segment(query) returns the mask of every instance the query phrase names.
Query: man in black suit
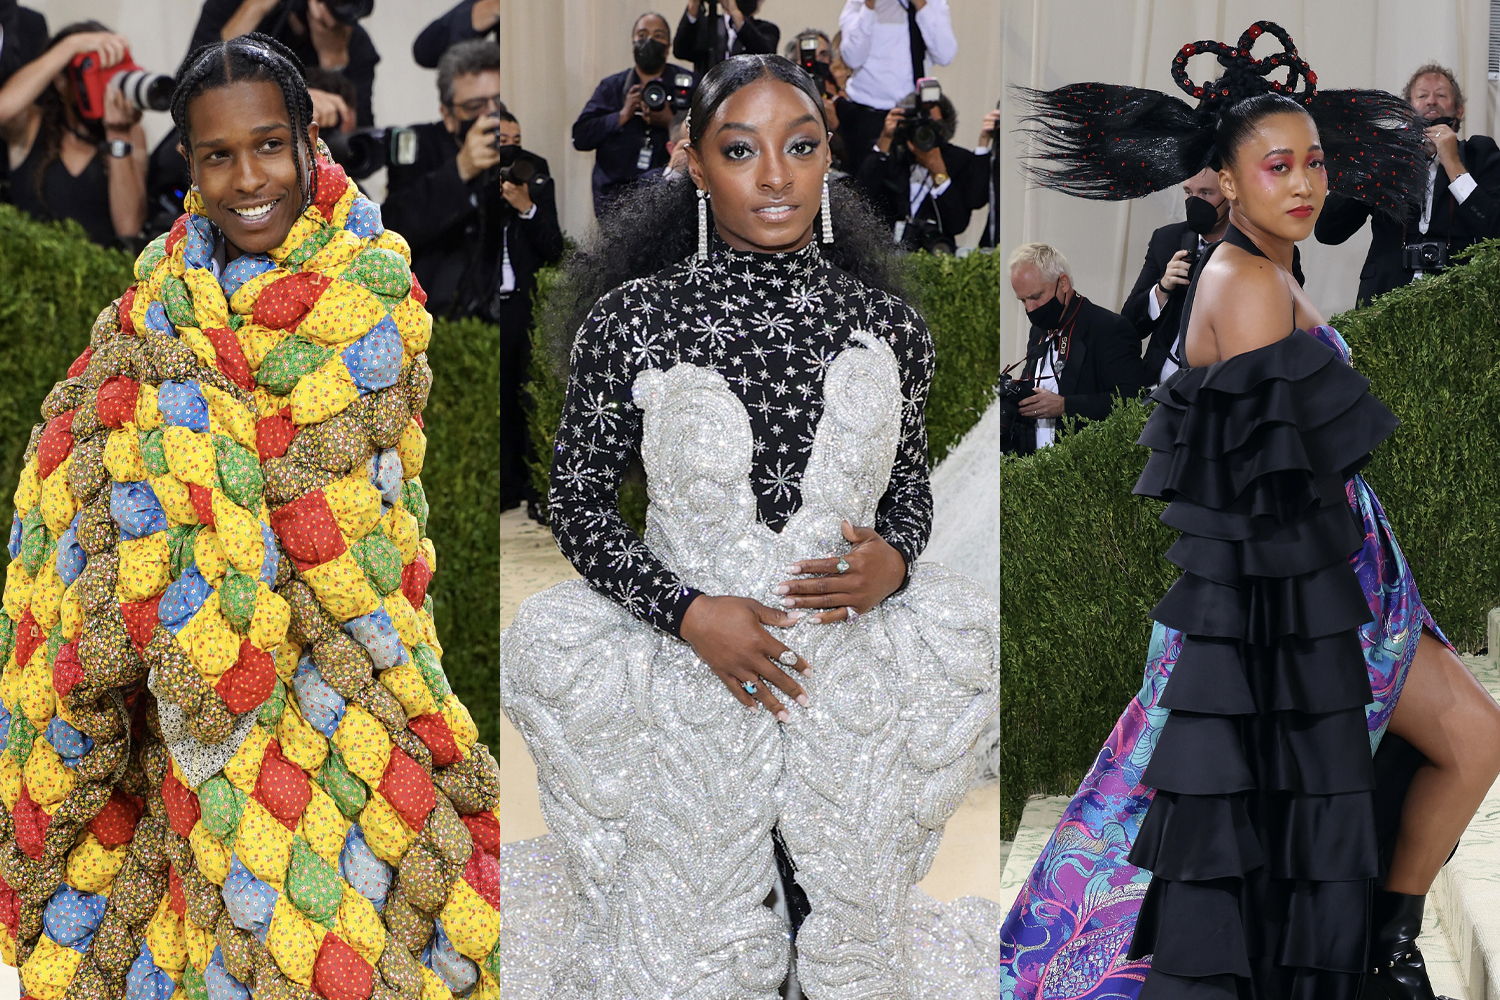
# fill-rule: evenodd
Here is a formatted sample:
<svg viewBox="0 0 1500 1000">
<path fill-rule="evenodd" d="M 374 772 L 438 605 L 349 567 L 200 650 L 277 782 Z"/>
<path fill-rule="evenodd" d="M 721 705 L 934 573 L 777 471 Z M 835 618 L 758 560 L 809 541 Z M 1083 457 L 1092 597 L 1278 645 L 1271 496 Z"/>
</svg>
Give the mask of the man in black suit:
<svg viewBox="0 0 1500 1000">
<path fill-rule="evenodd" d="M 957 122 L 956 109 L 946 94 L 928 109 L 941 141 L 928 151 L 920 148 L 909 139 L 896 140 L 907 110 L 915 104 L 915 94 L 887 114 L 885 127 L 872 153 L 861 161 L 855 183 L 891 226 L 894 239 L 908 249 L 954 253 L 958 238 L 968 226 L 973 211 L 988 204 L 990 149 L 987 141 L 989 118 L 979 146 L 971 151 L 951 142 Z"/>
<path fill-rule="evenodd" d="M 1135 330 L 1126 319 L 1087 300 L 1074 288 L 1065 257 L 1046 244 L 1034 243 L 1020 247 L 1010 257 L 1009 274 L 1013 290 L 1026 309 L 1031 323 L 1023 377 L 1035 390 L 1019 403 L 1019 420 L 1013 421 L 1010 440 L 1001 442 L 1003 450 L 1024 454 L 1052 444 L 1063 429 L 1065 416 L 1093 420 L 1108 417 L 1116 397 L 1134 398 L 1145 380 Z"/>
<path fill-rule="evenodd" d="M 776 24 L 754 17 L 761 0 L 718 0 L 718 17 L 711 21 L 702 17 L 704 0 L 689 0 L 679 24 L 672 52 L 676 58 L 693 62 L 695 71 L 700 78 L 711 67 L 729 56 L 744 54 L 775 54 L 780 38 L 780 31 Z"/>
<path fill-rule="evenodd" d="M 1403 96 L 1429 124 L 1425 132 L 1430 160 L 1426 196 L 1421 207 L 1400 220 L 1373 213 L 1369 206 L 1331 192 L 1314 230 L 1317 240 L 1325 244 L 1341 244 L 1362 227 L 1371 216 L 1372 240 L 1360 278 L 1357 302 L 1362 306 L 1374 297 L 1444 267 L 1453 254 L 1481 240 L 1500 235 L 1500 149 L 1491 137 L 1475 135 L 1464 141 L 1459 138 L 1464 109 L 1463 94 L 1451 70 L 1430 63 L 1413 73 Z"/>
</svg>

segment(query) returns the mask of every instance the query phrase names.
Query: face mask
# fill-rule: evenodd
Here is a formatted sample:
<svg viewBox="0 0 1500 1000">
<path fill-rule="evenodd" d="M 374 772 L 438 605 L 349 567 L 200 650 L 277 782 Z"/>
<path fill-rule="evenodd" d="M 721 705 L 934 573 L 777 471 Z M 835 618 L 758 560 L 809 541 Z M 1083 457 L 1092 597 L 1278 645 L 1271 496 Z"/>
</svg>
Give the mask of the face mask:
<svg viewBox="0 0 1500 1000">
<path fill-rule="evenodd" d="M 645 73 L 655 73 L 660 71 L 665 67 L 667 48 L 666 44 L 656 39 L 647 38 L 636 41 L 634 47 L 634 59 L 637 67 Z"/>
<path fill-rule="evenodd" d="M 1055 329 L 1059 327 L 1065 307 L 1058 297 L 1058 284 L 1055 284 L 1053 297 L 1048 301 L 1028 311 L 1028 317 L 1033 326 L 1046 330 Z"/>
<path fill-rule="evenodd" d="M 1456 119 L 1450 116 L 1440 116 L 1440 117 L 1425 120 L 1424 127 L 1432 127 L 1440 125 L 1444 125 L 1454 128 Z"/>
<path fill-rule="evenodd" d="M 1219 221 L 1218 207 L 1205 199 L 1197 196 L 1189 196 L 1186 200 L 1186 214 L 1187 224 L 1190 230 L 1200 235 L 1205 235 L 1213 230 Z"/>
</svg>

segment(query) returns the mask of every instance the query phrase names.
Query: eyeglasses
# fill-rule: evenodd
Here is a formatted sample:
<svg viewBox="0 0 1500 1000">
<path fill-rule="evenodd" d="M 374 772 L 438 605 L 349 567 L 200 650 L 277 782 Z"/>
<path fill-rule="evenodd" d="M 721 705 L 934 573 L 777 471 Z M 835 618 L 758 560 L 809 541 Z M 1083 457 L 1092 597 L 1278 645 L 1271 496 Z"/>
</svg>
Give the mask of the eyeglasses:
<svg viewBox="0 0 1500 1000">
<path fill-rule="evenodd" d="M 486 97 L 478 97 L 462 102 L 450 104 L 450 109 L 461 112 L 468 117 L 477 117 L 492 108 L 497 112 L 504 107 L 497 94 Z"/>
</svg>

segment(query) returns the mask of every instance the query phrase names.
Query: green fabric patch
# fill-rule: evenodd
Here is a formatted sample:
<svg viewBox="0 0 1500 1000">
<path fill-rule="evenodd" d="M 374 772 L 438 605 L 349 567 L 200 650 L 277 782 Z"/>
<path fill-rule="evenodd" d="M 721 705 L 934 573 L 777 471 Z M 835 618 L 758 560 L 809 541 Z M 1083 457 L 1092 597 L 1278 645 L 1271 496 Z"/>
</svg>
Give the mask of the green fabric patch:
<svg viewBox="0 0 1500 1000">
<path fill-rule="evenodd" d="M 246 317 L 239 314 L 231 314 L 228 321 L 228 327 L 233 331 L 237 331 L 246 323 Z"/>
<path fill-rule="evenodd" d="M 334 801 L 345 817 L 355 821 L 368 799 L 368 791 L 363 781 L 348 769 L 338 752 L 331 750 L 320 771 L 319 783 Z"/>
<path fill-rule="evenodd" d="M 174 579 L 179 578 L 186 569 L 195 565 L 195 543 L 198 532 L 202 529 L 202 525 L 173 525 L 168 527 L 167 532 L 170 555 L 170 572 Z"/>
<path fill-rule="evenodd" d="M 357 255 L 341 275 L 343 279 L 360 285 L 383 300 L 391 299 L 388 308 L 397 303 L 409 293 L 411 285 L 410 269 L 405 260 L 397 253 L 391 250 L 379 248 L 367 248 Z"/>
<path fill-rule="evenodd" d="M 138 432 L 140 449 L 148 474 L 152 476 L 166 476 L 170 471 L 164 452 L 163 432 L 160 427 L 147 432 Z"/>
<path fill-rule="evenodd" d="M 34 579 L 50 552 L 55 552 L 49 531 L 44 524 L 39 523 L 24 531 L 19 556 L 22 567 L 30 578 Z"/>
<path fill-rule="evenodd" d="M 310 918 L 326 925 L 330 924 L 336 916 L 342 899 L 342 885 L 337 873 L 315 854 L 301 836 L 292 839 L 290 863 L 285 880 L 285 888 L 288 896 L 301 912 Z"/>
<path fill-rule="evenodd" d="M 15 647 L 16 628 L 15 624 L 8 615 L 0 614 L 0 663 L 7 663 Z"/>
<path fill-rule="evenodd" d="M 398 589 L 401 584 L 402 565 L 399 551 L 383 531 L 376 530 L 349 545 L 349 549 L 366 576 L 373 589 L 383 597 Z"/>
<path fill-rule="evenodd" d="M 208 1000 L 209 996 L 203 975 L 199 972 L 189 963 L 183 971 L 177 988 L 185 1000 Z"/>
<path fill-rule="evenodd" d="M 49 634 L 45 643 L 45 655 L 47 663 L 55 663 L 58 652 L 64 643 L 62 627 L 59 623 Z"/>
<path fill-rule="evenodd" d="M 294 336 L 285 339 L 267 353 L 257 374 L 257 381 L 274 395 L 283 396 L 290 394 L 302 377 L 318 368 L 334 353 L 332 349 L 320 347 L 301 337 Z"/>
<path fill-rule="evenodd" d="M 206 781 L 197 792 L 201 811 L 201 820 L 213 835 L 225 842 L 237 829 L 247 796 L 220 774 Z"/>
<path fill-rule="evenodd" d="M 496 982 L 503 981 L 501 974 L 501 944 L 498 940 L 496 944 L 484 962 L 484 966 Z"/>
<path fill-rule="evenodd" d="M 37 731 L 23 712 L 17 711 L 13 713 L 8 736 L 8 749 L 23 768 L 32 749 L 32 747 Z"/>
<path fill-rule="evenodd" d="M 277 726 L 285 708 L 287 697 L 287 690 L 283 682 L 277 677 L 273 691 L 260 708 L 258 719 L 259 724 L 268 729 L 273 729 Z"/>
<path fill-rule="evenodd" d="M 404 507 L 418 522 L 422 537 L 425 537 L 430 508 L 422 485 L 419 478 L 414 478 L 404 482 L 402 493 Z"/>
<path fill-rule="evenodd" d="M 453 692 L 442 669 L 435 651 L 428 645 L 423 642 L 411 650 L 412 657 L 427 684 L 440 704 Z"/>
<path fill-rule="evenodd" d="M 247 632 L 255 612 L 257 591 L 257 580 L 229 566 L 225 579 L 219 589 L 220 610 L 225 619 L 234 630 L 242 634 Z"/>
<path fill-rule="evenodd" d="M 258 511 L 264 488 L 264 479 L 257 457 L 224 434 L 215 434 L 213 439 L 217 460 L 217 469 L 221 486 L 226 496 L 239 506 L 251 511 Z"/>
<path fill-rule="evenodd" d="M 320 229 L 305 240 L 282 262 L 281 267 L 287 270 L 292 270 L 299 268 L 302 264 L 324 248 L 340 230 L 329 225 Z"/>
<path fill-rule="evenodd" d="M 167 256 L 165 248 L 168 233 L 163 233 L 151 241 L 137 258 L 134 267 L 134 275 L 137 280 L 142 281 L 147 280 L 158 264 Z"/>
<path fill-rule="evenodd" d="M 198 327 L 197 319 L 191 295 L 184 281 L 175 275 L 167 275 L 161 283 L 160 300 L 173 326 L 184 327 Z"/>
</svg>

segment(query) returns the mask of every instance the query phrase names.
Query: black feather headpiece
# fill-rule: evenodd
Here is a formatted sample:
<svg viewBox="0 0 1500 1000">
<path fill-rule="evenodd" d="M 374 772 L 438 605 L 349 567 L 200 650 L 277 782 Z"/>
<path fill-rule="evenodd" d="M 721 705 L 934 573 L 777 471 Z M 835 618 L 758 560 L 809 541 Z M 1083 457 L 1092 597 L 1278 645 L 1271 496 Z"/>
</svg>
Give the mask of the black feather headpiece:
<svg viewBox="0 0 1500 1000">
<path fill-rule="evenodd" d="M 1427 167 L 1422 120 L 1406 102 L 1387 92 L 1375 90 L 1317 91 L 1317 76 L 1299 55 L 1288 33 L 1272 21 L 1257 21 L 1233 45 L 1209 40 L 1186 44 L 1173 56 L 1172 73 L 1177 86 L 1197 102 L 1195 107 L 1178 98 L 1149 89 L 1098 83 L 1075 84 L 1048 91 L 1013 87 L 1027 114 L 1023 119 L 1035 148 L 1029 160 L 1051 162 L 1051 167 L 1026 163 L 1027 174 L 1039 185 L 1080 197 L 1101 200 L 1129 200 L 1176 185 L 1218 161 L 1220 133 L 1226 112 L 1242 101 L 1263 94 L 1279 94 L 1306 109 L 1318 129 L 1331 189 L 1399 218 L 1423 195 Z M 1224 71 L 1213 83 L 1197 84 L 1186 75 L 1187 60 L 1198 54 L 1214 54 Z M 1264 33 L 1281 41 L 1283 50 L 1257 60 L 1250 50 Z M 1286 81 L 1269 80 L 1271 72 L 1286 69 Z"/>
</svg>

